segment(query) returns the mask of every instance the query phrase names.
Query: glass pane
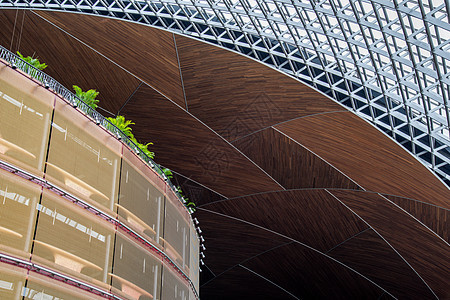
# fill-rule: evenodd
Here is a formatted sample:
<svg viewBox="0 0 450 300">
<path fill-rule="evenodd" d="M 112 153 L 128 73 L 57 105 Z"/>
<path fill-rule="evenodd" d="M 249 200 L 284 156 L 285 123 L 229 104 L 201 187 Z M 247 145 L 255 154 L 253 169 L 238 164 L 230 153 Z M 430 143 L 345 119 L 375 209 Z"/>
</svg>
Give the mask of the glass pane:
<svg viewBox="0 0 450 300">
<path fill-rule="evenodd" d="M 180 276 L 174 273 L 168 268 L 164 266 L 163 275 L 163 282 L 162 295 L 161 299 L 166 300 L 166 299 L 181 300 L 189 300 L 189 288 L 186 281 L 182 280 Z"/>
<path fill-rule="evenodd" d="M 154 243 L 161 243 L 160 239 L 162 232 L 164 205 L 164 196 L 162 192 L 155 188 L 143 172 L 128 163 L 124 157 L 122 164 L 120 187 L 120 192 L 118 208 L 118 213 L 122 220 L 138 232 Z M 139 160 L 137 163 L 142 164 Z"/>
<path fill-rule="evenodd" d="M 8 68 L 2 68 L 0 74 L 0 159 L 9 162 L 38 176 L 42 177 L 48 141 L 50 122 L 55 95 L 36 84 L 17 72 Z"/>
<path fill-rule="evenodd" d="M 21 293 L 22 289 L 24 285 L 27 272 L 25 269 L 15 267 L 6 264 L 0 263 L 0 299 L 20 299 L 22 294 Z"/>
<path fill-rule="evenodd" d="M 128 149 L 128 147 L 123 147 L 123 157 L 126 161 L 147 178 L 158 190 L 163 192 L 166 191 L 167 186 L 165 181 L 153 170 L 140 159 L 135 153 Z"/>
<path fill-rule="evenodd" d="M 63 188 L 86 200 L 90 200 L 108 209 L 113 210 L 113 205 L 117 200 L 120 159 L 122 144 L 108 133 L 72 107 L 59 100 L 56 104 L 47 166 L 46 176 Z"/>
<path fill-rule="evenodd" d="M 196 300 L 196 298 L 193 291 L 191 290 L 193 289 L 189 289 L 189 300 Z"/>
<path fill-rule="evenodd" d="M 136 300 L 159 299 L 161 280 L 161 261 L 155 257 L 147 250 L 138 245 L 133 241 L 118 232 L 116 237 L 113 272 L 112 279 L 112 286 L 121 292 L 121 294 L 125 294 L 127 298 Z"/>
<path fill-rule="evenodd" d="M 28 278 L 27 284 L 22 293 L 24 299 L 43 300 L 65 300 L 78 299 L 104 299 L 92 293 L 85 291 L 80 288 L 75 287 L 68 284 L 65 284 L 42 275 L 31 272 Z"/>
<path fill-rule="evenodd" d="M 164 227 L 164 249 L 168 256 L 182 269 L 189 275 L 189 268 L 190 236 L 189 227 L 190 229 L 189 215 L 185 209 L 183 204 L 174 197 L 172 198 L 166 198 L 165 224 Z"/>
<path fill-rule="evenodd" d="M 194 223 L 191 223 L 190 228 L 190 271 L 189 276 L 195 287 L 197 292 L 199 292 L 199 240 L 197 237 L 196 230 L 193 224 Z"/>
<path fill-rule="evenodd" d="M 35 208 L 40 196 L 41 189 L 38 185 L 34 184 L 6 171 L 0 170 L 0 251 L 16 256 L 29 259 L 29 255 L 35 227 L 36 217 L 36 212 Z"/>
<path fill-rule="evenodd" d="M 114 229 L 113 225 L 70 202 L 48 191 L 44 190 L 41 205 L 38 206 L 39 212 L 38 224 L 34 243 L 33 254 L 33 261 L 46 265 L 53 269 L 55 269 L 101 286 L 106 286 L 109 281 L 108 275 L 111 269 L 112 249 L 114 237 Z"/>
</svg>

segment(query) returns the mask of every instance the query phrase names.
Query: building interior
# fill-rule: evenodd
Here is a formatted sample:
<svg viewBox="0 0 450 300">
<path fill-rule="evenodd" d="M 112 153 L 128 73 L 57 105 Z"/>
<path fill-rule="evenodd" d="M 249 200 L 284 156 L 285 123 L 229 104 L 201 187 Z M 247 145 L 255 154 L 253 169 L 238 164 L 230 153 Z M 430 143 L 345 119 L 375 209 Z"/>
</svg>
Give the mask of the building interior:
<svg viewBox="0 0 450 300">
<path fill-rule="evenodd" d="M 56 190 L 93 201 L 92 210 L 101 208 L 106 217 L 115 214 L 117 220 L 98 227 L 105 239 L 114 237 L 115 245 L 109 262 L 94 253 L 66 269 L 68 258 L 57 260 L 58 235 L 49 229 L 35 230 L 26 255 L 1 246 L 15 223 L 2 223 L 8 211 L 0 212 L 0 295 L 8 299 L 33 299 L 38 296 L 56 299 L 264 299 L 450 299 L 449 231 L 450 129 L 450 5 L 444 1 L 376 1 L 354 0 L 294 1 L 274 0 L 176 1 L 0 0 L 0 98 L 0 140 L 0 164 L 17 166 L 14 172 L 1 167 L 0 179 L 13 184 L 34 184 L 28 193 L 40 193 L 39 218 L 29 217 L 41 227 L 50 226 L 52 214 L 45 214 L 45 201 L 52 203 Z M 29 94 L 55 97 L 49 145 L 60 138 L 61 151 L 47 146 L 43 165 L 35 166 L 8 158 L 6 136 L 15 130 L 18 121 L 5 109 L 11 102 L 5 96 L 12 82 Z M 65 145 L 69 123 L 92 136 L 89 143 L 106 147 L 104 160 L 112 169 L 117 154 L 121 172 L 109 177 L 94 165 L 102 160 L 91 162 L 83 176 L 61 182 L 62 164 L 70 162 L 77 167 L 76 143 Z M 106 121 L 98 121 L 97 114 L 107 117 L 123 116 L 134 122 L 132 131 L 137 140 L 150 142 L 155 162 L 174 172 L 170 180 L 143 164 L 138 154 L 121 139 L 105 133 Z M 123 245 L 137 232 L 147 240 L 154 264 L 146 267 L 123 263 L 124 276 L 119 273 Z M 99 91 L 96 114 L 85 117 L 56 87 L 71 89 L 73 85 Z M 70 279 L 46 278 L 31 267 L 17 272 L 2 254 L 15 255 L 25 262 L 46 266 L 86 284 L 75 286 Z M 6 59 L 18 51 L 46 63 L 45 78 L 26 72 Z M 142 174 L 158 195 L 153 206 L 140 206 L 139 179 L 130 180 L 128 195 L 135 195 L 127 201 L 128 174 Z M 44 280 L 67 287 L 67 292 L 32 293 Z M 31 278 L 19 292 L 5 282 L 14 275 Z M 173 188 L 179 186 L 195 207 L 195 213 L 184 207 Z M 79 183 L 91 175 L 105 184 L 105 190 Z M 40 142 L 39 134 L 23 127 L 24 140 Z M 178 235 L 190 243 L 171 241 L 169 237 Z M 120 182 L 110 196 L 110 183 Z M 83 262 L 91 272 L 76 269 Z M 101 272 L 95 270 L 101 262 L 106 265 Z M 38 178 L 24 178 L 26 172 L 30 172 Z M 168 236 L 159 237 L 160 226 Z M 45 258 L 53 251 L 52 264 Z M 164 209 L 156 204 L 164 198 Z M 46 180 L 56 187 L 45 187 Z M 83 214 L 78 206 L 73 212 Z"/>
</svg>

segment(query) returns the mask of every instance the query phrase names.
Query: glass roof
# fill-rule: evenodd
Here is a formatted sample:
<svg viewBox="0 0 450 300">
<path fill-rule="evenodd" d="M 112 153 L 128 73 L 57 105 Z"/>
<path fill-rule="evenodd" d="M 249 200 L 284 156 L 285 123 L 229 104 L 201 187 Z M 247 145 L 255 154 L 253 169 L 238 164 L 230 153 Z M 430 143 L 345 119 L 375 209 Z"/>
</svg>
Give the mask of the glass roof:
<svg viewBox="0 0 450 300">
<path fill-rule="evenodd" d="M 239 52 L 272 66 L 316 88 L 371 122 L 396 140 L 449 184 L 450 181 L 450 115 L 449 110 L 450 76 L 450 5 L 448 1 L 436 0 L 274 0 L 192 0 L 188 1 L 174 0 L 138 1 L 103 0 L 0 0 L 0 8 L 27 8 L 75 11 L 119 18 L 160 27 L 179 33 L 205 40 Z"/>
</svg>

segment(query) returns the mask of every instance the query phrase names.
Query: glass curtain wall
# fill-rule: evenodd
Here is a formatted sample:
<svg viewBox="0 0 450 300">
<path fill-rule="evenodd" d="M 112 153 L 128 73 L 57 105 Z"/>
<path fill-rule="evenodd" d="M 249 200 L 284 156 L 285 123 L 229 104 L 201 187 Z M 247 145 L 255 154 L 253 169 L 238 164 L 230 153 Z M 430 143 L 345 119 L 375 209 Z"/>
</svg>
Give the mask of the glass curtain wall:
<svg viewBox="0 0 450 300">
<path fill-rule="evenodd" d="M 116 294 L 126 299 L 188 299 L 194 297 L 187 281 L 151 247 L 162 251 L 198 285 L 198 240 L 188 212 L 159 175 L 141 161 L 135 154 L 105 130 L 57 96 L 14 70 L 3 67 L 0 71 L 0 160 L 48 181 L 64 191 L 85 202 L 84 208 L 37 184 L 0 169 L 0 252 L 40 265 Z M 42 275 L 31 272 L 26 276 L 26 270 L 0 263 L 0 298 L 48 299 L 63 299 L 94 298 L 98 296 L 74 287 L 63 285 Z M 118 229 L 113 222 L 109 222 L 90 211 L 90 206 L 117 220 L 132 230 L 132 234 Z M 135 233 L 153 246 L 141 243 L 135 237 Z"/>
</svg>

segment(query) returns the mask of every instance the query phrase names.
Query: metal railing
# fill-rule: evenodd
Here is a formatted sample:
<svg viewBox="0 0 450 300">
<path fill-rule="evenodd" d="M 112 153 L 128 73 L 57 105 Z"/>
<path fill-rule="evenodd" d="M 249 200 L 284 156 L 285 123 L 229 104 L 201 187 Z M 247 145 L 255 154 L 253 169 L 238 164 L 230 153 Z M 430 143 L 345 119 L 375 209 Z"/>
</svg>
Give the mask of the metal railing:
<svg viewBox="0 0 450 300">
<path fill-rule="evenodd" d="M 180 201 L 185 205 L 186 201 L 183 196 L 179 193 L 176 187 L 165 174 L 159 164 L 156 163 L 142 151 L 139 148 L 129 137 L 102 115 L 84 102 L 73 93 L 53 78 L 45 73 L 26 62 L 16 55 L 0 45 L 0 58 L 10 63 L 13 68 L 17 68 L 43 84 L 44 87 L 52 90 L 59 95 L 73 106 L 92 118 L 96 123 L 98 125 L 102 126 L 112 133 L 116 138 L 124 143 L 165 180 L 168 185 Z M 192 210 L 185 206 L 187 211 L 191 214 Z"/>
<path fill-rule="evenodd" d="M 0 253 L 0 262 L 4 263 L 25 269 L 29 271 L 34 272 L 64 283 L 75 287 L 104 298 L 112 300 L 123 300 L 118 296 L 94 286 L 61 273 L 47 268 L 33 262 L 9 255 L 4 253 Z"/>
</svg>

